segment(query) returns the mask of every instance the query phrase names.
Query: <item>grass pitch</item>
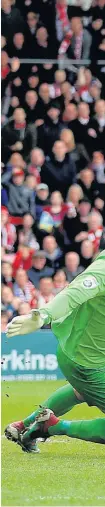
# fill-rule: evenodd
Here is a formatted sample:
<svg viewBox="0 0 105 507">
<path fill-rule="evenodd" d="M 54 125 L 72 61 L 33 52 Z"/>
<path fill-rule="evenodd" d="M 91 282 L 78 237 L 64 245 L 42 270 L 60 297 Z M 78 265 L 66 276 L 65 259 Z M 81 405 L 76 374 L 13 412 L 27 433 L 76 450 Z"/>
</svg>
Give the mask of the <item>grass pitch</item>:
<svg viewBox="0 0 105 507">
<path fill-rule="evenodd" d="M 38 444 L 42 453 L 34 455 L 23 453 L 20 447 L 2 437 L 2 506 L 63 506 L 81 506 L 105 506 L 105 447 L 101 445 L 84 442 L 74 439 L 73 440 L 64 436 L 60 437 L 57 436 L 50 439 L 45 443 Z M 65 383 L 61 381 L 45 381 L 43 382 L 4 382 L 2 385 L 2 436 L 5 427 L 10 421 L 22 419 L 30 413 L 35 410 L 35 406 L 44 400 L 55 390 Z M 87 419 L 102 416 L 100 412 L 94 408 L 90 408 L 85 404 L 76 407 L 64 417 L 68 419 Z"/>
</svg>

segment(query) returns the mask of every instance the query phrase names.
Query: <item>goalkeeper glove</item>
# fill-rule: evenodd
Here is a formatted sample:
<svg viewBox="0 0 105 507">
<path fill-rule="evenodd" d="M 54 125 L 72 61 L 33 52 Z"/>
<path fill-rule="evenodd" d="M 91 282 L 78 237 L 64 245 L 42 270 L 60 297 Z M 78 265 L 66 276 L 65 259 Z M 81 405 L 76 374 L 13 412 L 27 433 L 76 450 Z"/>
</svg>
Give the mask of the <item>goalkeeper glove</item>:
<svg viewBox="0 0 105 507">
<path fill-rule="evenodd" d="M 43 311 L 40 315 L 40 310 L 32 310 L 30 314 L 26 316 L 21 316 L 13 318 L 13 319 L 7 326 L 7 328 L 6 333 L 8 338 L 10 338 L 17 335 L 23 335 L 29 333 L 30 333 L 39 329 L 47 322 L 48 324 L 48 320 L 49 320 L 47 315 L 43 315 Z"/>
</svg>

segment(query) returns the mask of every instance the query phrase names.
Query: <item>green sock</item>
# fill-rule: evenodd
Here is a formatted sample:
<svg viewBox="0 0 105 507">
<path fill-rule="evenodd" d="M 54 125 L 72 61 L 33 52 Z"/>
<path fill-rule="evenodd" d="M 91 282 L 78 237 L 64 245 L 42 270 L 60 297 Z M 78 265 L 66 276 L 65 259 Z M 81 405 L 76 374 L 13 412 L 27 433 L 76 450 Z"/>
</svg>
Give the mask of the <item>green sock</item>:
<svg viewBox="0 0 105 507">
<path fill-rule="evenodd" d="M 79 400 L 78 400 L 75 394 L 73 387 L 69 384 L 68 384 L 63 387 L 59 389 L 52 394 L 49 399 L 45 401 L 42 405 L 53 410 L 56 416 L 59 416 L 64 414 L 70 410 L 77 404 L 79 404 L 83 402 Z M 23 420 L 25 427 L 27 427 L 31 424 L 33 424 L 37 415 L 39 411 L 39 409 L 38 409 L 26 418 Z"/>
<path fill-rule="evenodd" d="M 105 444 L 105 419 L 103 418 L 99 418 L 92 420 L 72 421 L 60 421 L 55 425 L 48 428 L 48 432 L 50 436 L 55 435 L 66 435 L 72 438 L 75 438 L 83 440 L 88 441 Z"/>
</svg>

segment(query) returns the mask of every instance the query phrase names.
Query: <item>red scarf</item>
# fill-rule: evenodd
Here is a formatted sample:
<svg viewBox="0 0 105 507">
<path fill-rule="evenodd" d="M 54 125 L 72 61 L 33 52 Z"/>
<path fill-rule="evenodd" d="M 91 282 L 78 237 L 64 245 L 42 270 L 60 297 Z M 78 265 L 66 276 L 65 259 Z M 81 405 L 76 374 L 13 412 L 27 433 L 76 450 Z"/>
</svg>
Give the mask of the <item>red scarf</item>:
<svg viewBox="0 0 105 507">
<path fill-rule="evenodd" d="M 15 239 L 14 238 L 15 233 L 15 229 L 14 225 L 13 225 L 9 223 L 8 223 L 4 226 L 3 226 L 1 230 L 2 234 L 2 246 L 8 250 L 10 250 L 11 251 L 13 247 Z"/>
<path fill-rule="evenodd" d="M 20 122 L 22 123 L 16 122 L 15 121 L 14 128 L 19 130 L 24 129 L 25 129 L 26 125 L 26 122 L 22 122 L 24 123 Z"/>
<path fill-rule="evenodd" d="M 69 21 L 67 13 L 67 7 L 65 6 L 60 5 L 59 3 L 60 2 L 56 3 L 56 9 L 58 17 L 61 22 L 63 31 L 64 31 L 64 33 L 68 31 L 69 29 L 70 31 L 69 22 Z"/>
</svg>

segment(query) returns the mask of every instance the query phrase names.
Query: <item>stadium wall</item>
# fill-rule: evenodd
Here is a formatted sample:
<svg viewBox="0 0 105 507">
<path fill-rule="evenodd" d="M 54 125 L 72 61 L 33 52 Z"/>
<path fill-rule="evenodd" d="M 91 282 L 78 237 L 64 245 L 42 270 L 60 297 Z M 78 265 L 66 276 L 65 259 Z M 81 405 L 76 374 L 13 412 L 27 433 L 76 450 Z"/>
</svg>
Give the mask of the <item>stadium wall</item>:
<svg viewBox="0 0 105 507">
<path fill-rule="evenodd" d="M 58 365 L 56 354 L 57 342 L 55 337 L 51 331 L 47 330 L 42 330 L 35 333 L 25 335 L 18 337 L 12 337 L 14 338 L 7 341 L 5 333 L 2 333 L 2 380 L 7 380 L 11 381 L 15 380 L 20 381 L 35 380 L 39 381 L 47 379 L 48 380 L 55 380 L 63 378 L 62 373 Z"/>
</svg>

